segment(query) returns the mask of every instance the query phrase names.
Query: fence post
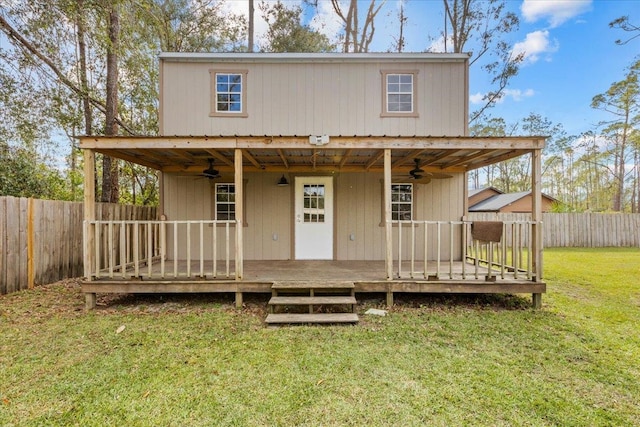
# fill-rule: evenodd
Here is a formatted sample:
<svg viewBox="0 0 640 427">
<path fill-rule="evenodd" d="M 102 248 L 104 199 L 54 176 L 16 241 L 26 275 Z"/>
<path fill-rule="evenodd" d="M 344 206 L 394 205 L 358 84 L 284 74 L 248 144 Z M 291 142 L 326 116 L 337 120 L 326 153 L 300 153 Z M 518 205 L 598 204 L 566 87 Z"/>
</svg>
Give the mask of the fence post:
<svg viewBox="0 0 640 427">
<path fill-rule="evenodd" d="M 28 289 L 33 289 L 34 287 L 34 241 L 34 201 L 33 197 L 28 199 L 27 216 L 27 263 Z"/>
</svg>

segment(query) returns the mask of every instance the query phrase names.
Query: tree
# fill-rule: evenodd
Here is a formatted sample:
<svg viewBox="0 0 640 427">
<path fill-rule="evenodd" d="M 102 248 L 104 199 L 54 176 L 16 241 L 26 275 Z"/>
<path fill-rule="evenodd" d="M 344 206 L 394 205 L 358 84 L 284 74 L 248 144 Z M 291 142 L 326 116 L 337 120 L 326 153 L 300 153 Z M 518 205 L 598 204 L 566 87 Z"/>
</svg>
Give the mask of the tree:
<svg viewBox="0 0 640 427">
<path fill-rule="evenodd" d="M 406 0 L 400 0 L 399 5 L 399 9 L 397 14 L 399 26 L 398 37 L 394 37 L 394 45 L 393 50 L 399 53 L 403 52 L 405 47 L 406 42 L 404 34 L 404 29 L 408 21 L 408 18 L 405 13 Z"/>
<path fill-rule="evenodd" d="M 469 130 L 470 136 L 489 136 L 498 137 L 505 136 L 507 125 L 503 118 L 488 118 L 484 121 L 479 121 L 471 125 Z M 496 165 L 490 165 L 481 169 L 477 169 L 469 173 L 469 177 L 472 181 L 472 188 L 480 188 L 486 185 L 493 185 L 497 169 Z M 484 177 L 484 183 L 482 181 Z"/>
<path fill-rule="evenodd" d="M 612 209 L 617 212 L 622 211 L 625 188 L 625 181 L 627 177 L 626 166 L 628 158 L 632 153 L 637 153 L 638 149 L 632 142 L 631 137 L 640 122 L 640 85 L 638 81 L 638 74 L 640 70 L 640 59 L 629 67 L 625 79 L 613 83 L 605 93 L 594 96 L 591 103 L 592 108 L 603 110 L 613 115 L 614 119 L 607 123 L 602 123 L 607 126 L 603 129 L 603 134 L 610 143 L 609 151 L 612 158 L 612 173 L 615 180 L 615 190 L 612 205 Z M 635 163 L 634 168 L 640 167 Z M 637 154 L 633 158 L 638 158 Z"/>
<path fill-rule="evenodd" d="M 156 55 L 158 51 L 202 51 L 243 49 L 245 21 L 234 15 L 226 13 L 218 0 L 128 0 L 52 0 L 47 2 L 11 2 L 0 8 L 0 29 L 10 42 L 0 46 L 0 108 L 3 113 L 0 123 L 0 141 L 8 141 L 14 146 L 38 151 L 55 149 L 51 136 L 53 132 L 69 136 L 70 148 L 68 156 L 72 171 L 67 175 L 71 196 L 78 194 L 75 168 L 78 164 L 74 138 L 80 134 L 106 133 L 109 127 L 113 133 L 157 134 L 157 86 L 158 76 Z M 130 165 L 123 164 L 124 181 L 129 192 L 145 193 L 140 186 L 157 180 L 156 173 L 135 168 L 135 179 Z M 110 95 L 117 93 L 117 102 L 109 102 L 110 117 L 107 119 L 107 52 L 110 48 L 119 55 L 114 63 L 121 70 L 116 79 L 109 78 Z M 116 52 L 114 40 L 109 38 L 109 12 L 114 4 L 118 6 L 119 38 Z M 98 155 L 98 166 L 102 169 L 102 158 Z M 129 195 L 121 194 L 120 200 L 129 199 Z M 104 175 L 98 170 L 97 178 Z M 137 183 L 134 190 L 130 183 Z"/>
<path fill-rule="evenodd" d="M 515 123 L 507 124 L 503 118 L 490 118 L 474 123 L 470 128 L 470 134 L 474 136 L 489 136 L 498 137 L 515 135 L 536 136 L 547 136 L 547 148 L 545 149 L 543 178 L 553 177 L 542 182 L 544 187 L 550 190 L 549 193 L 555 196 L 564 194 L 570 186 L 571 167 L 565 167 L 572 164 L 572 157 L 571 152 L 562 147 L 567 147 L 570 141 L 560 124 L 554 124 L 548 119 L 532 112 L 528 116 Z M 484 185 L 491 185 L 505 192 L 530 191 L 531 162 L 530 157 L 524 156 L 507 160 L 470 173 L 469 177 L 474 188 L 479 188 Z M 563 197 L 559 197 L 563 201 L 567 200 Z M 483 178 L 486 184 L 482 182 Z"/>
<path fill-rule="evenodd" d="M 261 51 L 266 52 L 329 52 L 334 51 L 336 46 L 330 43 L 328 37 L 310 28 L 309 26 L 301 24 L 302 7 L 295 5 L 291 7 L 287 7 L 280 1 L 270 5 L 264 1 L 259 5 L 263 18 L 269 25 L 266 35 L 265 44 L 261 47 Z"/>
<path fill-rule="evenodd" d="M 622 16 L 609 23 L 609 27 L 612 28 L 622 29 L 623 31 L 631 33 L 628 39 L 623 41 L 624 40 L 619 39 L 615 41 L 616 44 L 621 45 L 627 44 L 627 43 L 636 38 L 640 37 L 640 26 L 631 23 L 628 16 Z"/>
<path fill-rule="evenodd" d="M 0 196 L 29 197 L 48 199 L 67 199 L 69 196 L 64 184 L 64 178 L 58 170 L 48 164 L 46 159 L 39 155 L 35 150 L 21 147 L 12 147 L 5 143 L 0 143 Z"/>
<path fill-rule="evenodd" d="M 473 123 L 502 97 L 510 79 L 518 73 L 520 64 L 524 58 L 524 53 L 513 55 L 510 45 L 501 37 L 519 28 L 519 19 L 515 14 L 506 10 L 504 0 L 443 0 L 445 15 L 445 23 L 443 32 L 444 50 L 448 50 L 449 40 L 451 40 L 453 52 L 458 53 L 469 52 L 473 54 L 470 66 L 476 64 L 482 58 L 491 57 L 480 66 L 491 78 L 491 84 L 496 87 L 484 96 L 485 105 L 478 110 L 472 113 L 469 122 Z"/>
<path fill-rule="evenodd" d="M 345 12 L 345 8 L 340 0 L 330 0 L 334 11 L 343 23 L 344 27 L 343 44 L 342 51 L 359 53 L 368 52 L 375 32 L 375 19 L 378 13 L 387 0 L 369 0 L 369 5 L 364 16 L 364 24 L 360 24 L 359 5 L 359 0 L 348 0 L 348 5 Z"/>
</svg>

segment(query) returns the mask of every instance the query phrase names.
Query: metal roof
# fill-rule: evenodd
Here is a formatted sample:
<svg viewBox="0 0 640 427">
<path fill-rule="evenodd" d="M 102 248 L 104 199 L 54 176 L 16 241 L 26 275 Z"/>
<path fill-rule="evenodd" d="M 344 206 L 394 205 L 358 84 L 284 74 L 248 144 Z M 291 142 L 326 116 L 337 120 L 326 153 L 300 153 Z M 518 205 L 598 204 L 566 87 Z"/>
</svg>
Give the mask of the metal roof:
<svg viewBox="0 0 640 427">
<path fill-rule="evenodd" d="M 426 52 L 420 53 L 255 53 L 217 52 L 205 53 L 163 52 L 159 54 L 160 60 L 175 62 L 319 62 L 385 62 L 389 61 L 396 62 L 450 62 L 467 61 L 471 55 L 467 53 L 430 53 Z"/>
<path fill-rule="evenodd" d="M 80 136 L 80 148 L 89 149 L 166 172 L 200 173 L 212 158 L 221 171 L 233 171 L 235 149 L 242 149 L 244 169 L 248 171 L 276 171 L 280 172 L 317 171 L 382 172 L 384 164 L 384 149 L 392 149 L 392 169 L 394 173 L 404 173 L 415 167 L 414 159 L 419 159 L 420 168 L 431 173 L 450 173 L 467 171 L 523 155 L 544 147 L 544 137 L 475 137 L 453 136 L 434 137 L 372 136 L 365 137 L 331 136 L 327 145 L 319 146 L 310 144 L 308 136 L 142 136 L 126 137 Z"/>
<path fill-rule="evenodd" d="M 498 211 L 504 207 L 509 205 L 517 201 L 530 194 L 531 194 L 531 191 L 526 191 L 522 192 L 510 193 L 495 195 L 476 204 L 468 208 L 468 212 L 493 212 Z"/>
<path fill-rule="evenodd" d="M 496 192 L 497 193 L 501 194 L 505 193 L 492 186 L 487 186 L 489 187 L 483 187 L 475 189 L 472 189 L 468 190 L 468 196 L 470 197 L 480 193 L 487 190 L 492 190 Z"/>
</svg>

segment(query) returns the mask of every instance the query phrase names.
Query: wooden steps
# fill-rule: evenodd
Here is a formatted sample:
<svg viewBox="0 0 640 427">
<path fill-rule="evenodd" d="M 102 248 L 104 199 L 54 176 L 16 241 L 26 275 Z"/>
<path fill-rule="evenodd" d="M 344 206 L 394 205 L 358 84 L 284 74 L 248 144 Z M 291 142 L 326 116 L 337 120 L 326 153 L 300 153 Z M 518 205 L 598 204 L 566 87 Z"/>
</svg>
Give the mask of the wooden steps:
<svg viewBox="0 0 640 427">
<path fill-rule="evenodd" d="M 359 319 L 355 311 L 355 306 L 357 302 L 355 298 L 355 286 L 353 282 L 343 281 L 336 282 L 328 281 L 323 282 L 311 281 L 284 281 L 272 283 L 272 297 L 268 303 L 269 313 L 265 321 L 268 325 L 283 324 L 316 324 L 339 323 L 357 323 Z M 308 312 L 287 312 L 298 310 L 303 306 L 308 306 Z"/>
<path fill-rule="evenodd" d="M 314 297 L 308 296 L 273 296 L 269 302 L 272 305 L 351 305 L 358 304 L 354 296 L 315 296 Z"/>
<path fill-rule="evenodd" d="M 357 323 L 359 320 L 357 313 L 301 313 L 283 313 L 281 314 L 269 313 L 265 321 L 268 325 L 279 324 L 322 324 L 345 323 Z"/>
</svg>

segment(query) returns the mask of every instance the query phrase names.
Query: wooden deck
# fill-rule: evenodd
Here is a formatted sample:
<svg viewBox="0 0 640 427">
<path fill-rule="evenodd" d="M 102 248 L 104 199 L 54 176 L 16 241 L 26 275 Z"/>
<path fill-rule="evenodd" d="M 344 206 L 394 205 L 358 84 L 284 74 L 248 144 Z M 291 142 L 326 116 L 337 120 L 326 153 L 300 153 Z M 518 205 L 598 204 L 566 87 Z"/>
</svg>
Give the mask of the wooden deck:
<svg viewBox="0 0 640 427">
<path fill-rule="evenodd" d="M 521 273 L 518 277 L 511 271 L 492 270 L 494 278 L 487 280 L 487 267 L 479 266 L 477 276 L 474 264 L 458 262 L 442 267 L 439 276 L 431 273 L 429 265 L 426 279 L 423 273 L 410 278 L 408 268 L 402 276 L 386 281 L 384 261 L 244 261 L 244 276 L 240 281 L 222 274 L 214 278 L 210 273 L 199 277 L 199 264 L 192 262 L 190 278 L 184 273 L 172 278 L 160 277 L 160 268 L 153 264 L 151 277 L 134 278 L 131 271 L 126 271 L 124 279 L 121 273 L 114 274 L 112 279 L 105 274 L 98 279 L 83 282 L 82 290 L 87 296 L 87 307 L 91 309 L 95 302 L 95 293 L 235 293 L 237 305 L 242 306 L 242 293 L 271 293 L 273 283 L 318 282 L 336 282 L 353 283 L 356 293 L 387 293 L 387 304 L 393 305 L 393 293 L 487 293 L 532 294 L 534 306 L 540 306 L 541 294 L 546 292 L 546 284 L 542 281 L 529 279 Z M 179 271 L 187 272 L 186 263 L 182 260 Z M 414 270 L 419 271 L 423 266 L 417 262 Z"/>
</svg>

